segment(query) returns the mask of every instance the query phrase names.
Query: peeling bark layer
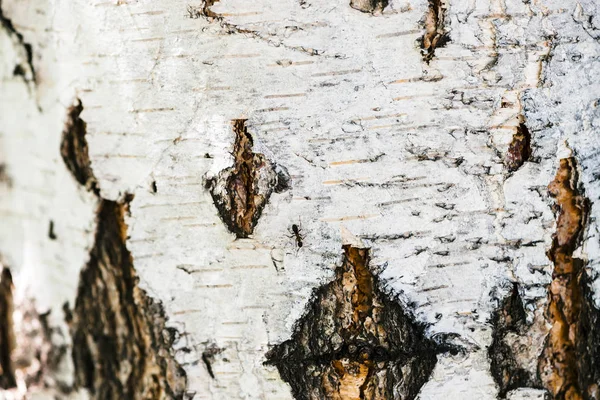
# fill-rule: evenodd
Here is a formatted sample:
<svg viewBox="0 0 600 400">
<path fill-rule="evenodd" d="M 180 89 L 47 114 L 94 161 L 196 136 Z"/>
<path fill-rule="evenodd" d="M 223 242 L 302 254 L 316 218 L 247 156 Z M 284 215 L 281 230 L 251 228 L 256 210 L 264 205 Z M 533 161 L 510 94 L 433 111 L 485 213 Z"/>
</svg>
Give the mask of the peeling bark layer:
<svg viewBox="0 0 600 400">
<path fill-rule="evenodd" d="M 87 189 L 92 191 L 98 195 L 98 191 L 97 184 L 90 165 L 87 140 L 85 136 L 86 132 L 86 123 L 79 117 L 83 109 L 81 101 L 77 100 L 77 104 L 70 108 L 67 121 L 63 133 L 60 152 L 65 164 L 78 182 Z"/>
<path fill-rule="evenodd" d="M 559 211 L 556 230 L 548 256 L 554 264 L 553 279 L 549 288 L 548 305 L 546 316 L 552 327 L 546 341 L 544 350 L 539 361 L 539 373 L 544 385 L 555 399 L 598 399 L 600 395 L 597 384 L 599 360 L 596 349 L 598 315 L 587 292 L 586 276 L 582 260 L 573 256 L 574 251 L 579 245 L 587 220 L 590 204 L 578 187 L 578 177 L 575 157 L 562 159 L 554 181 L 549 186 L 549 192 L 556 200 Z"/>
<path fill-rule="evenodd" d="M 378 14 L 382 12 L 384 8 L 388 5 L 388 0 L 351 0 L 349 5 L 353 8 L 363 12 L 368 13 Z"/>
<path fill-rule="evenodd" d="M 507 167 L 510 172 L 513 172 L 519 169 L 531 156 L 531 135 L 526 125 L 522 121 L 517 127 L 516 131 L 509 146 L 506 162 Z"/>
<path fill-rule="evenodd" d="M 220 172 L 216 178 L 210 179 L 207 183 L 221 218 L 231 232 L 239 238 L 245 238 L 251 235 L 269 198 L 273 191 L 281 191 L 288 187 L 284 172 L 278 175 L 273 164 L 262 154 L 253 152 L 253 140 L 246 127 L 246 120 L 240 119 L 232 121 L 235 140 L 233 152 L 234 165 Z"/>
<path fill-rule="evenodd" d="M 292 339 L 274 347 L 267 356 L 269 363 L 276 365 L 283 379 L 290 384 L 296 399 L 413 399 L 428 379 L 437 361 L 435 344 L 424 337 L 424 328 L 413 321 L 400 305 L 387 297 L 380 289 L 377 279 L 369 269 L 369 250 L 345 245 L 343 265 L 336 271 L 336 280 L 317 290 L 306 314 L 297 324 Z"/>
<path fill-rule="evenodd" d="M 13 311 L 13 294 L 12 296 L 13 286 L 12 277 L 9 268 L 3 268 L 0 278 L 0 388 L 5 389 L 15 387 L 16 383 L 13 364 L 11 358 L 12 353 L 15 347 L 15 339 L 13 331 L 13 321 L 12 317 Z"/>
<path fill-rule="evenodd" d="M 421 40 L 421 45 L 423 56 L 425 61 L 428 62 L 433 58 L 436 48 L 444 46 L 449 40 L 449 37 L 445 27 L 446 7 L 445 0 L 429 0 L 429 8 L 425 18 L 425 32 Z"/>
<path fill-rule="evenodd" d="M 137 285 L 137 277 L 133 267 L 132 258 L 126 246 L 127 227 L 123 219 L 128 205 L 102 199 L 99 207 L 97 232 L 89 263 L 81 275 L 79 289 L 71 323 L 73 339 L 73 355 L 76 371 L 76 382 L 78 386 L 90 389 L 95 399 L 115 399 L 119 398 L 136 399 L 182 398 L 185 387 L 185 374 L 173 357 L 171 347 L 175 339 L 174 334 L 166 329 L 164 312 L 159 304 L 155 304 Z"/>
</svg>

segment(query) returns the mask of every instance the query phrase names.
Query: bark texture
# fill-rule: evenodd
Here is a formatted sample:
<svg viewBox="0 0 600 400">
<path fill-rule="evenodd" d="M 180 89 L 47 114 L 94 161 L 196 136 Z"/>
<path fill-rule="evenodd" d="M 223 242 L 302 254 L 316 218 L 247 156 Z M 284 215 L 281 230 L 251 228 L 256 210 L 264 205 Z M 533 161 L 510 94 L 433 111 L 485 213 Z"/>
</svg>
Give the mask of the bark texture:
<svg viewBox="0 0 600 400">
<path fill-rule="evenodd" d="M 600 136 L 600 81 L 600 3 L 594 0 L 309 0 L 103 1 L 0 0 L 0 251 L 13 279 L 0 281 L 0 362 L 4 397 L 78 400 L 88 398 L 290 399 L 296 398 L 421 399 L 598 399 L 598 319 L 600 255 Z"/>
</svg>

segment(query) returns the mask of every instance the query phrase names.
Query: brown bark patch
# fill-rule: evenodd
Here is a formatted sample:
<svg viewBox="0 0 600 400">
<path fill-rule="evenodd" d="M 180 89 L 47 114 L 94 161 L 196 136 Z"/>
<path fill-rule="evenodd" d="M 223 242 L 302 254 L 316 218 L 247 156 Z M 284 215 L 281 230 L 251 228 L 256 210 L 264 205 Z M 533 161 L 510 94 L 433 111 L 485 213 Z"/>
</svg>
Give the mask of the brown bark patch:
<svg viewBox="0 0 600 400">
<path fill-rule="evenodd" d="M 381 14 L 386 6 L 388 5 L 388 0 L 351 0 L 349 5 L 353 8 L 366 13 L 377 14 Z"/>
<path fill-rule="evenodd" d="M 548 289 L 548 306 L 545 315 L 552 326 L 539 361 L 538 369 L 542 382 L 554 399 L 562 400 L 595 399 L 600 398 L 598 390 L 600 360 L 598 347 L 598 310 L 594 307 L 588 283 L 588 278 L 583 266 L 583 260 L 572 256 L 579 245 L 587 222 L 590 203 L 578 186 L 578 177 L 575 157 L 560 159 L 560 165 L 554 180 L 549 186 L 549 192 L 556 200 L 558 212 L 557 227 L 548 256 L 554 264 L 553 279 Z"/>
<path fill-rule="evenodd" d="M 230 231 L 240 238 L 245 238 L 252 234 L 255 227 L 269 198 L 273 191 L 278 192 L 287 189 L 289 182 L 289 177 L 284 169 L 271 163 L 263 154 L 253 152 L 253 140 L 246 126 L 246 120 L 239 119 L 232 122 L 235 139 L 233 151 L 234 162 L 233 166 L 225 169 L 216 177 L 208 180 L 207 185 L 210 191 L 221 218 Z"/>
<path fill-rule="evenodd" d="M 527 127 L 524 123 L 520 123 L 517 128 L 516 132 L 513 137 L 508 149 L 506 160 L 507 169 L 511 172 L 518 170 L 531 156 L 531 136 Z"/>
<path fill-rule="evenodd" d="M 448 43 L 450 39 L 445 26 L 445 22 L 447 7 L 445 0 L 429 0 L 429 4 L 428 11 L 425 17 L 425 32 L 420 41 L 423 57 L 428 64 L 434 56 L 436 48 L 443 47 Z"/>
<path fill-rule="evenodd" d="M 12 276 L 8 268 L 3 268 L 0 278 L 0 388 L 5 389 L 16 387 L 16 383 L 14 371 L 14 366 L 11 358 L 15 345 L 15 338 L 13 330 L 13 313 L 14 309 L 13 300 L 13 287 Z"/>
<path fill-rule="evenodd" d="M 80 117 L 83 107 L 81 101 L 77 99 L 77 103 L 68 110 L 68 117 L 63 132 L 60 152 L 65 164 L 74 177 L 82 186 L 98 195 L 99 193 L 96 180 L 91 169 L 86 134 L 86 123 Z"/>
<path fill-rule="evenodd" d="M 414 399 L 430 375 L 436 363 L 438 350 L 434 342 L 424 337 L 424 327 L 416 323 L 398 303 L 388 298 L 380 288 L 377 278 L 369 269 L 369 250 L 345 245 L 343 265 L 337 269 L 334 281 L 316 290 L 314 297 L 306 313 L 296 325 L 292 339 L 275 346 L 267 355 L 268 363 L 276 366 L 284 380 L 289 383 L 295 399 L 386 399 L 399 398 L 407 400 Z"/>
<path fill-rule="evenodd" d="M 182 398 L 186 383 L 184 371 L 176 362 L 171 348 L 175 339 L 174 333 L 165 328 L 166 318 L 160 304 L 155 303 L 137 286 L 138 279 L 134 270 L 132 257 L 126 246 L 127 225 L 123 222 L 128 205 L 102 199 L 97 215 L 98 221 L 95 243 L 90 255 L 90 261 L 81 273 L 79 289 L 71 323 L 73 342 L 73 356 L 76 372 L 76 385 L 90 389 L 94 399 L 139 399 Z"/>
<path fill-rule="evenodd" d="M 212 11 L 211 8 L 215 3 L 219 2 L 219 0 L 204 0 L 204 4 L 203 4 L 201 13 L 204 17 L 213 18 L 220 18 L 219 14 Z"/>
</svg>

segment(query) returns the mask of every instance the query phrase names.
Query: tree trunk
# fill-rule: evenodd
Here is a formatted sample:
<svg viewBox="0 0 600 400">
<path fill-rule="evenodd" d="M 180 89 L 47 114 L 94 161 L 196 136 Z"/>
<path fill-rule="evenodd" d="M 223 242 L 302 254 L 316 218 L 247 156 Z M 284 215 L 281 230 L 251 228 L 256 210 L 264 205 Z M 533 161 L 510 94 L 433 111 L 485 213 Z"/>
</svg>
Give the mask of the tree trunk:
<svg viewBox="0 0 600 400">
<path fill-rule="evenodd" d="M 209 0 L 193 4 L 187 2 L 2 0 L 0 4 L 0 345 L 0 386 L 6 399 L 466 399 L 600 399 L 600 282 L 596 278 L 600 269 L 600 107 L 600 3 L 594 0 L 287 0 L 273 1 Z"/>
</svg>

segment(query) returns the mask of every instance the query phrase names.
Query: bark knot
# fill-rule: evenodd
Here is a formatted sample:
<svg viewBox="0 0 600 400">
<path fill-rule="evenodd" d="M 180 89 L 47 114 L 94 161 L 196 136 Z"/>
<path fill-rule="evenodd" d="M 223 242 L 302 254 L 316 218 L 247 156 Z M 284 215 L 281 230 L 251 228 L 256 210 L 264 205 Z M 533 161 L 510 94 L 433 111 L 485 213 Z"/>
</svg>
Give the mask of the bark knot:
<svg viewBox="0 0 600 400">
<path fill-rule="evenodd" d="M 305 315 L 298 321 L 291 339 L 276 346 L 267 355 L 267 363 L 275 365 L 284 380 L 290 384 L 296 399 L 414 399 L 422 386 L 428 379 L 436 363 L 439 350 L 433 341 L 425 337 L 423 326 L 414 321 L 401 305 L 388 297 L 381 289 L 377 278 L 369 268 L 369 249 L 345 245 L 343 262 L 332 282 L 317 289 Z"/>
<path fill-rule="evenodd" d="M 242 119 L 232 120 L 235 137 L 233 152 L 234 162 L 232 166 L 223 170 L 215 177 L 207 180 L 208 187 L 221 218 L 230 231 L 240 238 L 246 238 L 251 235 L 273 191 L 280 192 L 288 188 L 290 179 L 284 168 L 271 162 L 262 154 L 253 152 L 253 139 L 246 127 L 246 120 Z"/>
</svg>

